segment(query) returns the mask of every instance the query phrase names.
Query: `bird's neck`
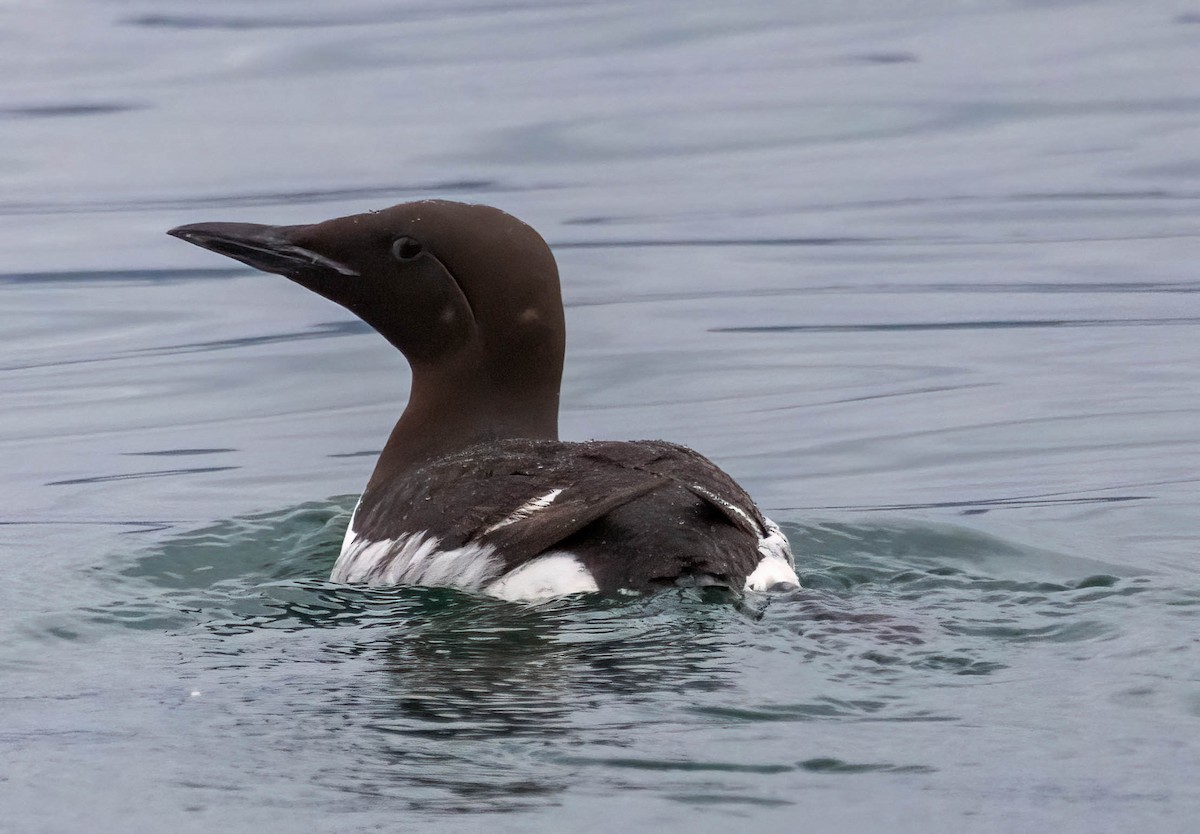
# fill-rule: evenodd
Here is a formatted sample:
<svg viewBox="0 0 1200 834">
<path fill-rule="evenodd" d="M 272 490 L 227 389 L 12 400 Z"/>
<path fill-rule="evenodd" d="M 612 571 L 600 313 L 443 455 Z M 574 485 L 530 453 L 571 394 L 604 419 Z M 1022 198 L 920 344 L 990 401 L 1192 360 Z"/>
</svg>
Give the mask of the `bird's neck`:
<svg viewBox="0 0 1200 834">
<path fill-rule="evenodd" d="M 523 374 L 515 385 L 511 374 L 487 370 L 480 362 L 461 365 L 414 366 L 412 385 L 407 406 L 391 432 L 367 487 L 368 491 L 404 475 L 437 458 L 460 451 L 481 442 L 516 438 L 557 440 L 558 436 L 559 385 L 561 374 L 561 361 L 557 367 L 544 368 L 541 375 Z"/>
</svg>

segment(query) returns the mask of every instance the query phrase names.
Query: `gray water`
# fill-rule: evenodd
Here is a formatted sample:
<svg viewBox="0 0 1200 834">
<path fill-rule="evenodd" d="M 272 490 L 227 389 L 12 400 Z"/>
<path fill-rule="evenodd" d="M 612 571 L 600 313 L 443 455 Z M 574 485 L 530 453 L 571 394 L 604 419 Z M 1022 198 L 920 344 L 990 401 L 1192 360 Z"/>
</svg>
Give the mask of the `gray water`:
<svg viewBox="0 0 1200 834">
<path fill-rule="evenodd" d="M 1200 814 L 1200 516 L 1200 6 L 1186 3 L 966 0 L 697 3 L 484 2 L 60 0 L 0 4 L 0 559 L 0 830 L 17 832 L 300 831 L 1195 831 Z M 308 222 L 428 196 L 494 203 L 541 229 L 561 261 L 569 331 L 563 437 L 664 437 L 699 448 L 734 474 L 790 534 L 805 589 L 757 607 L 688 592 L 617 601 L 577 598 L 529 608 L 442 590 L 363 591 L 326 582 L 352 502 L 405 398 L 408 370 L 386 343 L 322 298 L 165 237 L 165 228 L 194 221 Z"/>
</svg>

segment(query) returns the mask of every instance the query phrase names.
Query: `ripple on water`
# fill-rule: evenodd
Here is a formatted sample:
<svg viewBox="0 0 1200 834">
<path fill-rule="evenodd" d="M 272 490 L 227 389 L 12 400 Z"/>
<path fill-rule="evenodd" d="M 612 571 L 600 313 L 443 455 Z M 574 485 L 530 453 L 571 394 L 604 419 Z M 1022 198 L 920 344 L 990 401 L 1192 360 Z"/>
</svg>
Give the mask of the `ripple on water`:
<svg viewBox="0 0 1200 834">
<path fill-rule="evenodd" d="M 893 761 L 813 735 L 821 726 L 889 724 L 896 728 L 961 721 L 958 702 L 928 694 L 1007 674 L 1020 653 L 1063 645 L 1101 645 L 1119 632 L 1125 605 L 1150 587 L 1146 580 L 1102 573 L 1094 562 L 1038 551 L 962 528 L 920 523 L 786 523 L 807 588 L 748 607 L 690 589 L 644 597 L 561 599 L 538 605 L 519 605 L 444 589 L 363 589 L 327 582 L 355 497 L 346 496 L 272 512 L 243 516 L 175 535 L 117 559 L 118 569 L 96 573 L 97 601 L 84 609 L 88 639 L 133 638 L 184 657 L 188 709 L 205 709 L 212 737 L 226 747 L 254 727 L 255 745 L 318 745 L 336 765 L 303 778 L 368 805 L 382 801 L 438 813 L 547 807 L 581 779 L 625 791 L 635 780 L 685 804 L 788 803 L 769 787 L 772 780 L 813 774 L 840 778 L 873 773 L 918 778 L 942 768 L 941 760 Z M 79 611 L 41 623 L 43 640 L 79 640 Z M 714 734 L 742 742 L 712 747 Z M 763 739 L 809 739 L 789 746 Z"/>
<path fill-rule="evenodd" d="M 984 676 L 1004 667 L 1002 656 L 1014 643 L 1103 641 L 1120 631 L 1109 607 L 1149 588 L 1147 581 L 1098 572 L 1101 563 L 1030 548 L 959 527 L 909 523 L 784 523 L 797 554 L 804 590 L 745 605 L 713 605 L 714 597 L 689 592 L 628 599 L 572 598 L 535 606 L 513 605 L 448 589 L 371 589 L 340 586 L 326 582 L 355 499 L 344 496 L 284 510 L 235 518 L 174 536 L 124 559 L 124 567 L 100 578 L 107 591 L 86 613 L 96 626 L 149 630 L 198 628 L 227 640 L 266 629 L 352 629 L 353 638 L 335 652 L 384 645 L 393 664 L 428 663 L 430 655 L 499 659 L 507 652 L 526 663 L 539 644 L 569 651 L 573 659 L 620 656 L 621 662 L 593 678 L 620 687 L 619 666 L 658 658 L 662 642 L 714 647 L 713 658 L 734 644 L 757 651 L 794 653 L 809 659 L 854 656 L 877 674 L 902 667 Z M 862 706 L 836 707 L 826 704 L 784 709 L 790 720 L 863 714 Z M 642 670 L 627 684 L 635 689 L 650 686 L 655 676 Z"/>
</svg>

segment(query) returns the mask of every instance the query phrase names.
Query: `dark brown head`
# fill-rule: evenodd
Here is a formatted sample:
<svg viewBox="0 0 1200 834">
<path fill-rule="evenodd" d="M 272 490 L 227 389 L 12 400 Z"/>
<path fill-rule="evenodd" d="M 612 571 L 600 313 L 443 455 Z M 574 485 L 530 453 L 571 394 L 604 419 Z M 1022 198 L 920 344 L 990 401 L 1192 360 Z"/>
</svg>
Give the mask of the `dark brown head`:
<svg viewBox="0 0 1200 834">
<path fill-rule="evenodd" d="M 235 223 L 202 223 L 173 228 L 169 234 L 268 272 L 280 274 L 356 313 L 403 353 L 414 370 L 410 402 L 382 457 L 406 465 L 483 440 L 504 437 L 556 438 L 557 412 L 565 334 L 557 268 L 548 246 L 534 229 L 496 208 L 443 201 L 422 201 L 310 225 L 281 226 Z"/>
</svg>

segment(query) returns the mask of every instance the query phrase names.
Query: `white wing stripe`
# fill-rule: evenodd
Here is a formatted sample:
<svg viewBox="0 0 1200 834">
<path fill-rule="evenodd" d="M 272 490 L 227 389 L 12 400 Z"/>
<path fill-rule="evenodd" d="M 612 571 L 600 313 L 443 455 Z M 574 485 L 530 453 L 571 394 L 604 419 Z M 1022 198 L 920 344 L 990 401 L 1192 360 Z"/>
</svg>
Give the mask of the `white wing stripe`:
<svg viewBox="0 0 1200 834">
<path fill-rule="evenodd" d="M 498 522 L 491 525 L 483 531 L 484 536 L 504 527 L 528 518 L 538 511 L 548 508 L 553 502 L 564 490 L 559 488 L 549 490 L 546 494 L 531 499 L 513 511 L 510 515 Z"/>
</svg>

